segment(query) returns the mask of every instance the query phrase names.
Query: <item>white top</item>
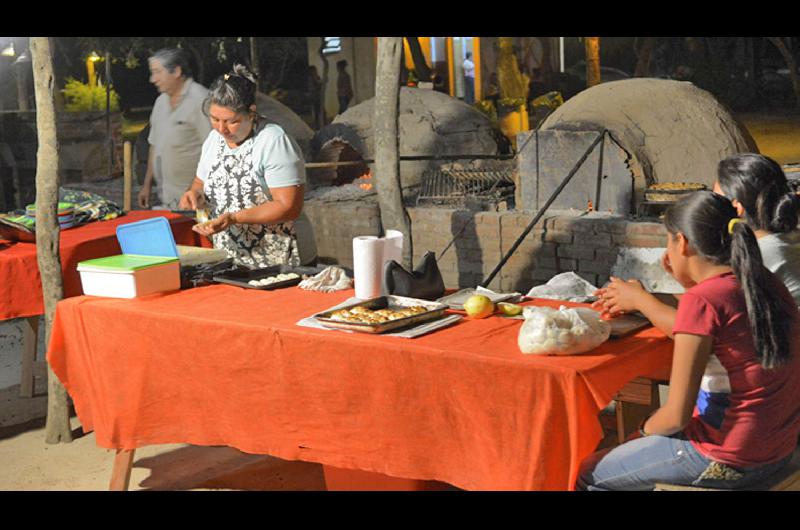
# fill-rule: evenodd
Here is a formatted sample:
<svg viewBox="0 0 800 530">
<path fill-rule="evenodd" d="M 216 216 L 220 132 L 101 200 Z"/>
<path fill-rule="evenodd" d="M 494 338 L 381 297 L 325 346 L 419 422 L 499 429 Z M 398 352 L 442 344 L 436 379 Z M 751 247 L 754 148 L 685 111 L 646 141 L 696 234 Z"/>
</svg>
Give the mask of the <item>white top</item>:
<svg viewBox="0 0 800 530">
<path fill-rule="evenodd" d="M 284 131 L 282 127 L 273 123 L 266 123 L 253 139 L 252 161 L 255 177 L 270 188 L 277 188 L 305 184 L 306 180 L 305 162 L 302 153 L 296 141 Z M 204 182 L 209 174 L 221 140 L 224 145 L 224 154 L 235 154 L 244 147 L 245 143 L 231 149 L 216 130 L 212 130 L 203 144 L 200 159 L 195 172 L 197 177 Z M 317 251 L 312 224 L 304 212 L 294 221 L 301 266 L 310 263 L 317 257 Z"/>
<path fill-rule="evenodd" d="M 784 283 L 799 306 L 800 306 L 800 231 L 794 231 L 787 233 L 771 234 L 757 239 L 764 265 Z"/>
<path fill-rule="evenodd" d="M 474 78 L 475 74 L 474 70 L 475 66 L 473 62 L 469 59 L 465 59 L 462 65 L 464 72 L 464 76 Z"/>
<path fill-rule="evenodd" d="M 180 99 L 176 108 L 171 107 L 169 94 L 161 93 L 156 100 L 150 118 L 150 129 L 148 141 L 154 148 L 153 170 L 162 202 L 168 207 L 177 206 L 177 202 L 193 181 L 203 143 L 211 130 L 210 120 L 202 111 L 202 105 L 208 94 L 208 90 L 188 77 L 181 91 Z"/>
<path fill-rule="evenodd" d="M 306 180 L 305 163 L 302 153 L 296 141 L 287 134 L 279 125 L 272 123 L 267 123 L 257 134 L 253 140 L 252 157 L 254 170 L 259 181 L 265 182 L 269 188 L 274 188 L 305 184 Z M 211 170 L 217 148 L 222 137 L 216 130 L 212 130 L 203 144 L 199 162 L 196 167 L 196 175 L 200 180 L 205 181 Z M 242 146 L 231 148 L 225 142 L 224 149 L 226 154 L 235 154 Z"/>
</svg>

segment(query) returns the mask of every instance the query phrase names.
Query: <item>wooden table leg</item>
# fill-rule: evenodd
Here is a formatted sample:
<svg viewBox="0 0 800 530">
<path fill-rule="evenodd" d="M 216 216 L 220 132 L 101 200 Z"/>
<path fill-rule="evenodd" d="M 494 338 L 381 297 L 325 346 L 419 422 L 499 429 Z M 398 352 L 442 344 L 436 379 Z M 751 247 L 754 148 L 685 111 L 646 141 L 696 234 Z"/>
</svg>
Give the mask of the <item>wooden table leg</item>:
<svg viewBox="0 0 800 530">
<path fill-rule="evenodd" d="M 34 389 L 34 367 L 38 346 L 38 329 L 40 316 L 36 316 L 24 318 L 22 322 L 23 331 L 22 344 L 21 378 L 20 385 L 20 397 L 27 398 L 33 397 Z"/>
<path fill-rule="evenodd" d="M 127 491 L 129 488 L 129 484 L 132 466 L 135 450 L 126 450 L 118 449 L 115 456 L 113 467 L 112 475 L 109 487 L 109 491 Z"/>
<path fill-rule="evenodd" d="M 615 396 L 616 404 L 617 433 L 619 443 L 623 443 L 628 436 L 637 429 L 641 421 L 660 406 L 659 385 L 664 382 L 641 377 L 631 381 Z"/>
</svg>

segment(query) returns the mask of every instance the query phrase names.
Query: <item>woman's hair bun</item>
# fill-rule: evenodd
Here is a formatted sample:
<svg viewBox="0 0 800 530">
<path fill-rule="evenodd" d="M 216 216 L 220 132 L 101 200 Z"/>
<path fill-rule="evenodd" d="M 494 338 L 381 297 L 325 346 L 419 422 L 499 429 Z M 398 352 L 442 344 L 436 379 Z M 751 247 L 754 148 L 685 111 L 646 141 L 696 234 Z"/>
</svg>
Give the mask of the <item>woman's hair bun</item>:
<svg viewBox="0 0 800 530">
<path fill-rule="evenodd" d="M 240 63 L 236 63 L 233 67 L 233 73 L 252 82 L 252 83 L 256 83 L 258 76 L 253 72 L 245 65 Z"/>
</svg>

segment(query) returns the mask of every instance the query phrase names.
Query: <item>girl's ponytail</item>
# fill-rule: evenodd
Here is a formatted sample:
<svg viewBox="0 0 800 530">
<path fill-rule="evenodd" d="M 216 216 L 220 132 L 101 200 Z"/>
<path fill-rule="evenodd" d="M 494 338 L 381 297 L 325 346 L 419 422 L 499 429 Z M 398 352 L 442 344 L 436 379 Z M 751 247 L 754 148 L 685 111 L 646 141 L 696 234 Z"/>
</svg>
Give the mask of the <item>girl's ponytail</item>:
<svg viewBox="0 0 800 530">
<path fill-rule="evenodd" d="M 747 314 L 756 352 L 764 368 L 773 368 L 784 364 L 790 358 L 790 313 L 793 309 L 783 297 L 777 296 L 771 286 L 772 280 L 771 273 L 764 267 L 760 250 L 752 228 L 738 218 L 736 211 L 730 201 L 721 195 L 707 191 L 700 191 L 678 201 L 667 210 L 664 220 L 665 227 L 672 234 L 682 233 L 690 243 L 699 256 L 717 265 L 730 265 L 745 295 Z"/>
<path fill-rule="evenodd" d="M 787 308 L 783 299 L 769 289 L 770 278 L 768 269 L 763 266 L 761 252 L 752 229 L 743 222 L 730 223 L 730 265 L 744 292 L 749 323 L 757 354 L 761 359 L 762 366 L 766 368 L 775 368 L 785 363 L 790 358 L 790 321 Z"/>
</svg>

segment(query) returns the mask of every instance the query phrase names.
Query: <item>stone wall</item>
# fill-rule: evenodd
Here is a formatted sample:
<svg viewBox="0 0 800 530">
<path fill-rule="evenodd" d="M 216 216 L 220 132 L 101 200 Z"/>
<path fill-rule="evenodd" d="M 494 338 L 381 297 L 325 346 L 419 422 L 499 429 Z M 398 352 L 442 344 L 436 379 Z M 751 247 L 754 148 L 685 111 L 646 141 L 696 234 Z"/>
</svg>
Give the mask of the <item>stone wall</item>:
<svg viewBox="0 0 800 530">
<path fill-rule="evenodd" d="M 530 287 L 544 283 L 558 273 L 573 271 L 595 285 L 601 285 L 607 281 L 620 247 L 666 247 L 666 232 L 661 223 L 631 221 L 619 216 L 600 213 L 581 214 L 576 211 L 554 211 L 544 216 L 527 236 L 489 286 L 494 289 L 527 291 Z M 438 263 L 447 288 L 474 287 L 490 274 L 532 219 L 535 212 L 520 210 L 501 212 L 474 212 L 456 209 L 410 207 L 415 265 L 426 251 L 433 250 L 439 258 Z M 380 235 L 379 209 L 376 203 L 352 202 L 325 202 L 312 200 L 306 202 L 305 210 L 314 225 L 319 258 L 323 262 L 352 267 L 352 238 L 358 235 Z"/>
</svg>

